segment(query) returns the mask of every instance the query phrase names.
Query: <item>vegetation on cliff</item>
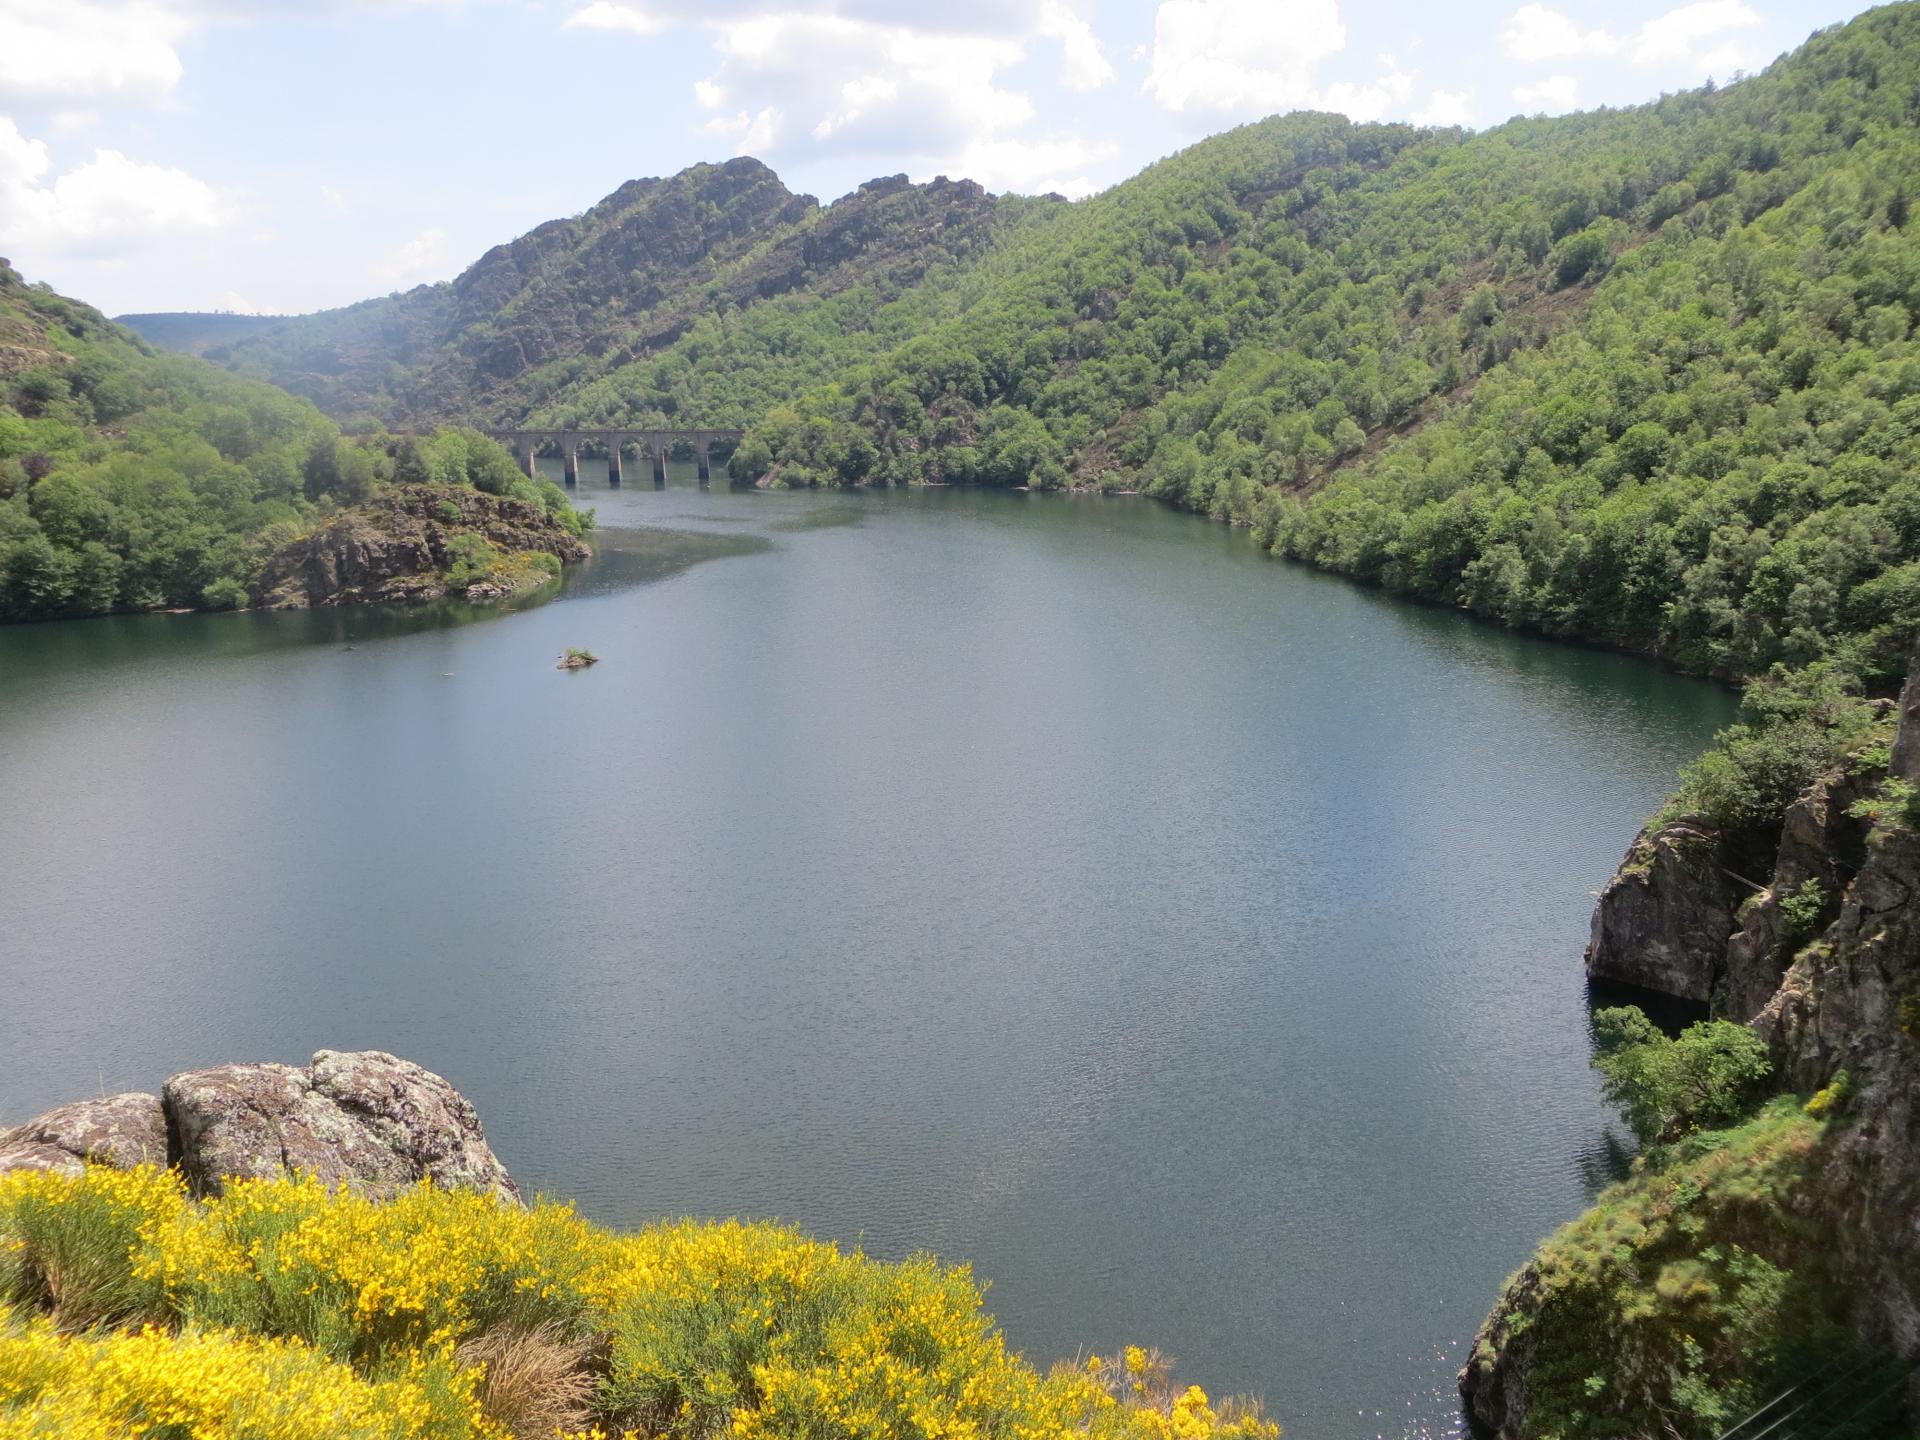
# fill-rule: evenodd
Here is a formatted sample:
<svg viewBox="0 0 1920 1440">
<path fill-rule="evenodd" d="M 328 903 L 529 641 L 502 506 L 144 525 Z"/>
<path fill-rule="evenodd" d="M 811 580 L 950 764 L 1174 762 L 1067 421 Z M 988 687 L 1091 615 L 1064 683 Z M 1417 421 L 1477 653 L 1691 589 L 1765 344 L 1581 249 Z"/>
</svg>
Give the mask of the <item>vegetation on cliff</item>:
<svg viewBox="0 0 1920 1440">
<path fill-rule="evenodd" d="M 1829 1118 L 1807 1114 L 1800 1098 L 1786 1096 L 1735 1128 L 1700 1132 L 1640 1159 L 1631 1178 L 1604 1191 L 1593 1208 L 1552 1236 L 1510 1285 L 1479 1336 L 1469 1369 L 1478 1416 L 1502 1434 L 1569 1440 L 1661 1433 L 1693 1440 L 1711 1440 L 1782 1392 L 1802 1384 L 1801 1399 L 1841 1376 L 1850 1382 L 1814 1412 L 1822 1435 L 1861 1440 L 1888 1434 L 1901 1398 L 1884 1380 L 1904 1374 L 1903 1367 L 1881 1373 L 1857 1342 L 1845 1278 L 1836 1274 L 1813 1202 Z"/>
<path fill-rule="evenodd" d="M 218 1199 L 190 1200 L 177 1173 L 146 1166 L 122 1172 L 93 1166 L 78 1177 L 28 1170 L 0 1176 L 0 1438 L 193 1435 L 198 1440 L 453 1440 L 458 1437 L 833 1435 L 888 1440 L 1082 1435 L 1120 1440 L 1271 1440 L 1279 1431 L 1246 1405 L 1215 1405 L 1198 1389 L 1173 1387 L 1156 1358 L 1139 1349 L 1042 1375 L 1006 1348 L 969 1273 L 924 1258 L 886 1265 L 770 1225 L 677 1223 L 621 1235 L 547 1202 L 526 1211 L 477 1193 L 420 1186 L 382 1204 L 305 1179 L 231 1181 Z"/>
<path fill-rule="evenodd" d="M 343 420 L 413 428 L 469 420 L 723 426 L 742 424 L 814 386 L 853 358 L 885 353 L 938 315 L 930 300 L 1007 225 L 1054 202 L 991 196 L 971 180 L 912 185 L 901 175 L 873 181 L 826 207 L 791 191 L 759 160 L 696 165 L 672 177 L 631 181 L 579 216 L 551 221 L 487 253 L 453 281 L 314 315 L 275 319 L 183 314 L 133 315 L 125 321 L 158 343 L 190 351 L 310 398 Z"/>
</svg>

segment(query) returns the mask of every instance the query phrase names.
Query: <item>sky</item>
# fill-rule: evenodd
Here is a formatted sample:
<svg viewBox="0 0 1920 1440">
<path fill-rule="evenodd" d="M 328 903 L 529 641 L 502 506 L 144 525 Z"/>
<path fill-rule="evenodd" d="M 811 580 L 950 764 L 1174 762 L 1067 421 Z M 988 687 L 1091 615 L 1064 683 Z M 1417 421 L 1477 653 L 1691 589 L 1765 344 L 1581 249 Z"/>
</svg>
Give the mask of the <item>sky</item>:
<svg viewBox="0 0 1920 1440">
<path fill-rule="evenodd" d="M 967 0 L 939 5 L 890 0 L 0 0 L 0 253 L 26 275 L 114 313 L 192 308 L 292 314 L 451 278 L 489 248 L 549 219 L 579 213 L 627 180 L 748 153 L 775 167 L 789 186 L 828 201 L 879 175 L 972 177 L 996 192 L 1090 194 L 1207 135 L 1276 112 L 1310 107 L 1370 119 L 1485 128 L 1511 116 L 1626 104 L 1759 70 L 1815 31 L 1867 8 L 1851 0 L 1452 0 Z"/>
</svg>

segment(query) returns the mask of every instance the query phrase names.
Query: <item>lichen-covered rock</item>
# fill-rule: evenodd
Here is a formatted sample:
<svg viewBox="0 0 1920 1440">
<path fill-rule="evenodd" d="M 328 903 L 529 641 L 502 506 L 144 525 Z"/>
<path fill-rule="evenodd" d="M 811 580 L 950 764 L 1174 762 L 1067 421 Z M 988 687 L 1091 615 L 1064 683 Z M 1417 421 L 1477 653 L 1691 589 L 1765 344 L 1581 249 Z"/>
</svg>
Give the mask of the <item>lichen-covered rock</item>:
<svg viewBox="0 0 1920 1440">
<path fill-rule="evenodd" d="M 1686 817 L 1643 830 L 1597 903 L 1585 959 L 1589 976 L 1694 1000 L 1707 1001 L 1722 970 L 1739 898 L 1726 870 L 1719 837 L 1706 822 L 1696 817 Z"/>
<path fill-rule="evenodd" d="M 518 1202 L 519 1191 L 486 1142 L 474 1106 L 442 1077 L 382 1051 L 340 1052 L 321 1050 L 306 1069 L 275 1063 L 233 1064 L 175 1075 L 164 1086 L 163 1099 L 177 1135 L 181 1168 L 196 1193 L 218 1194 L 228 1177 L 268 1177 L 290 1172 L 311 1172 L 330 1185 L 343 1183 L 382 1199 L 426 1177 L 444 1186 L 463 1186 Z"/>
<path fill-rule="evenodd" d="M 88 1161 L 126 1169 L 142 1163 L 167 1164 L 169 1156 L 167 1126 L 160 1099 L 152 1094 L 131 1092 L 63 1105 L 0 1134 L 0 1172 L 24 1168 L 54 1170 L 77 1175 Z"/>
</svg>

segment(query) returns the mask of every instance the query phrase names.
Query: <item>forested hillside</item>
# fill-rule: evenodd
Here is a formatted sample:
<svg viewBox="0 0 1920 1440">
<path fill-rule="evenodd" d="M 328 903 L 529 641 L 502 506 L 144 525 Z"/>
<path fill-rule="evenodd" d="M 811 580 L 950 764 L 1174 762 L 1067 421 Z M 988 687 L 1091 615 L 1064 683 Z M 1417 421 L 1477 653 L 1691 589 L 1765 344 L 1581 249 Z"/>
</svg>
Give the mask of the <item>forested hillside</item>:
<svg viewBox="0 0 1920 1440">
<path fill-rule="evenodd" d="M 272 387 L 234 377 L 197 360 L 155 352 L 92 308 L 23 282 L 16 272 L 0 264 L 0 620 L 159 607 L 242 605 L 258 537 L 293 530 L 323 497 L 349 495 L 372 480 L 371 468 L 350 463 L 330 476 L 306 473 L 309 454 L 339 442 L 337 427 L 310 405 Z"/>
<path fill-rule="evenodd" d="M 476 489 L 523 502 L 565 534 L 576 537 L 592 518 L 575 511 L 557 486 L 529 482 L 502 447 L 467 429 L 397 439 L 378 431 L 349 439 L 310 403 L 189 356 L 162 354 L 90 307 L 26 282 L 0 261 L 0 622 L 170 608 L 242 607 L 267 558 L 390 484 L 414 482 Z M 446 526 L 451 544 L 466 547 L 464 566 L 444 566 L 460 584 L 490 579 L 509 560 L 462 532 L 474 524 L 459 519 Z"/>
</svg>

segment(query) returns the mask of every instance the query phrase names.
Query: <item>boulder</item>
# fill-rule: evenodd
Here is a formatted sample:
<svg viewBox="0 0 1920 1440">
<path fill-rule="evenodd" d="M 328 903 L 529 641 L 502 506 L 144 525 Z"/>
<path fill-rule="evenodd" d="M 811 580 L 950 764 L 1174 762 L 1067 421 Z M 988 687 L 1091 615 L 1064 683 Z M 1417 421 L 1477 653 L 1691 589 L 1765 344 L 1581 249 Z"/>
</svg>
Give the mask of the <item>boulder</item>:
<svg viewBox="0 0 1920 1440">
<path fill-rule="evenodd" d="M 485 1141 L 475 1108 L 444 1078 L 383 1051 L 341 1052 L 321 1050 L 305 1069 L 276 1063 L 232 1064 L 175 1075 L 165 1085 L 162 1098 L 177 1135 L 181 1168 L 195 1193 L 219 1194 L 227 1177 L 267 1177 L 296 1171 L 313 1173 L 329 1185 L 344 1184 L 376 1198 L 387 1198 L 425 1177 L 442 1186 L 470 1188 L 518 1203 L 519 1190 Z"/>
<path fill-rule="evenodd" d="M 1740 898 L 1726 872 L 1720 839 L 1708 823 L 1696 817 L 1684 817 L 1642 831 L 1596 905 L 1585 960 L 1589 976 L 1693 1000 L 1708 1001 L 1722 969 Z"/>
<path fill-rule="evenodd" d="M 167 1125 L 160 1098 L 148 1093 L 131 1092 L 60 1106 L 0 1134 L 0 1172 L 16 1169 L 43 1169 L 79 1174 L 87 1161 L 128 1169 L 143 1162 L 165 1166 L 169 1159 Z"/>
</svg>

